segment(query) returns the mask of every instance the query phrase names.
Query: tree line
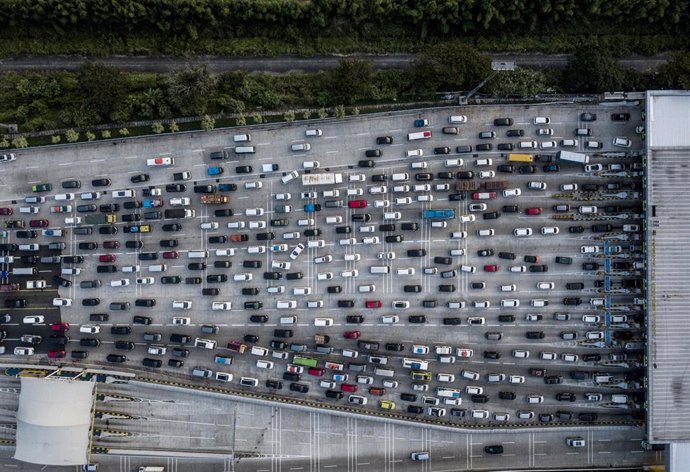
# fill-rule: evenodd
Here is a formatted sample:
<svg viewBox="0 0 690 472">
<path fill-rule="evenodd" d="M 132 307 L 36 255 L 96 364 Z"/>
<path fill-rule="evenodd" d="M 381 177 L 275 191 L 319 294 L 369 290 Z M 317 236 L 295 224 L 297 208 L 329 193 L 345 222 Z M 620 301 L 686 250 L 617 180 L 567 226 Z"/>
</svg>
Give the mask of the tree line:
<svg viewBox="0 0 690 472">
<path fill-rule="evenodd" d="M 687 32 L 690 18 L 690 2 L 683 0 L 455 0 L 420 1 L 416 0 L 126 0 L 110 1 L 58 0 L 0 0 L 0 25 L 2 29 L 38 35 L 53 34 L 68 38 L 71 33 L 87 31 L 94 35 L 118 34 L 124 36 L 132 34 L 153 34 L 162 37 L 193 40 L 201 36 L 216 38 L 275 37 L 293 40 L 349 34 L 359 36 L 393 33 L 398 36 L 425 37 L 454 37 L 477 34 L 499 36 L 557 32 L 563 28 L 590 29 L 595 35 L 597 26 L 618 28 L 629 33 L 633 27 L 656 32 Z"/>
</svg>

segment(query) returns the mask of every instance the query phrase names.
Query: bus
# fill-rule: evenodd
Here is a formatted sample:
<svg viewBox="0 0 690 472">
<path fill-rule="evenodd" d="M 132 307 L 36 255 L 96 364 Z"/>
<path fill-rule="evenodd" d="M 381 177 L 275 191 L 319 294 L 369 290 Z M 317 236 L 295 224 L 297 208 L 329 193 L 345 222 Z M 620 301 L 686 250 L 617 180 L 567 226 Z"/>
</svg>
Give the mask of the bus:
<svg viewBox="0 0 690 472">
<path fill-rule="evenodd" d="M 303 356 L 295 355 L 293 358 L 293 364 L 309 367 L 316 367 L 318 363 L 318 359 Z"/>
<path fill-rule="evenodd" d="M 452 209 L 437 209 L 435 210 L 429 209 L 423 211 L 423 219 L 455 219 L 455 211 Z"/>
<path fill-rule="evenodd" d="M 508 156 L 508 161 L 511 162 L 517 162 L 532 163 L 534 160 L 533 156 L 528 154 L 518 154 L 510 153 Z"/>
</svg>

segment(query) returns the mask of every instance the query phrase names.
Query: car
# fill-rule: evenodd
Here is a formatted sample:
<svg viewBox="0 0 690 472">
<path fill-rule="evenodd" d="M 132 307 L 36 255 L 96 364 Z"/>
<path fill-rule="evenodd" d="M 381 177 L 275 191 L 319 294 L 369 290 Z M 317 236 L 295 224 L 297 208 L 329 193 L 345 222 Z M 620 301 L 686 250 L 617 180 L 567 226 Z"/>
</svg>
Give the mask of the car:
<svg viewBox="0 0 690 472">
<path fill-rule="evenodd" d="M 505 451 L 502 445 L 489 445 L 484 447 L 484 452 L 487 454 L 501 454 Z"/>
<path fill-rule="evenodd" d="M 628 121 L 630 118 L 630 113 L 612 113 L 611 116 L 611 120 L 614 121 Z"/>
</svg>

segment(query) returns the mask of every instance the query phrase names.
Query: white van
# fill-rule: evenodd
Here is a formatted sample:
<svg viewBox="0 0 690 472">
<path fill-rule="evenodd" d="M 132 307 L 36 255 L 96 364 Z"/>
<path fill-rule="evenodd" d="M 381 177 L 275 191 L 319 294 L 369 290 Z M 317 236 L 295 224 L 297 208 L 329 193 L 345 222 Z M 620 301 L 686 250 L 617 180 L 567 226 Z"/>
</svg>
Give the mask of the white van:
<svg viewBox="0 0 690 472">
<path fill-rule="evenodd" d="M 212 303 L 212 310 L 231 310 L 232 306 L 232 303 L 228 301 L 217 301 Z"/>
<path fill-rule="evenodd" d="M 73 193 L 65 193 L 63 194 L 56 194 L 53 198 L 57 201 L 65 201 L 74 200 L 75 198 L 75 194 Z"/>
<path fill-rule="evenodd" d="M 391 180 L 395 182 L 401 181 L 405 181 L 409 180 L 409 174 L 407 173 L 395 173 L 391 175 Z"/>
<path fill-rule="evenodd" d="M 373 284 L 368 284 L 366 285 L 362 285 L 358 286 L 358 291 L 361 293 L 370 293 L 375 291 L 377 287 Z"/>
<path fill-rule="evenodd" d="M 79 329 L 80 334 L 81 333 L 92 334 L 99 334 L 100 332 L 100 326 L 96 325 L 81 325 Z"/>
<path fill-rule="evenodd" d="M 188 310 L 192 308 L 192 301 L 178 300 L 176 300 L 172 302 L 172 308 L 175 309 L 179 309 Z"/>
<path fill-rule="evenodd" d="M 461 271 L 469 273 L 475 273 L 476 271 L 476 267 L 473 266 L 461 265 L 460 268 Z"/>
<path fill-rule="evenodd" d="M 157 265 L 152 265 L 148 267 L 148 271 L 151 272 L 163 272 L 167 270 L 167 265 L 165 264 L 155 264 Z"/>
<path fill-rule="evenodd" d="M 272 361 L 262 360 L 257 360 L 256 364 L 257 368 L 268 369 L 272 369 L 274 368 L 274 364 Z"/>
<path fill-rule="evenodd" d="M 269 352 L 268 349 L 258 346 L 252 346 L 251 351 L 250 351 L 252 355 L 261 356 L 267 356 Z"/>
<path fill-rule="evenodd" d="M 314 321 L 314 326 L 320 326 L 324 327 L 333 325 L 333 319 L 329 318 L 315 318 Z"/>
<path fill-rule="evenodd" d="M 375 274 L 388 274 L 390 271 L 390 267 L 388 266 L 370 266 L 370 273 Z"/>
<path fill-rule="evenodd" d="M 285 325 L 291 325 L 295 324 L 297 320 L 297 316 L 282 316 L 284 317 L 280 317 L 279 322 L 280 324 Z"/>
<path fill-rule="evenodd" d="M 248 134 L 242 134 L 234 135 L 233 137 L 233 141 L 236 142 L 247 142 L 251 141 L 251 135 L 247 133 Z"/>
<path fill-rule="evenodd" d="M 113 198 L 132 198 L 136 196 L 136 192 L 134 190 L 128 189 L 127 190 L 113 191 L 112 194 Z"/>
<path fill-rule="evenodd" d="M 519 142 L 518 147 L 520 149 L 534 149 L 538 146 L 536 141 L 521 141 L 523 142 Z"/>
<path fill-rule="evenodd" d="M 287 173 L 283 176 L 281 178 L 281 183 L 286 184 L 300 176 L 299 175 L 298 172 L 293 170 Z"/>
<path fill-rule="evenodd" d="M 412 149 L 414 150 L 410 150 L 406 151 L 406 157 L 419 157 L 423 156 L 423 150 L 421 149 Z"/>
<path fill-rule="evenodd" d="M 202 250 L 194 250 L 188 252 L 188 257 L 191 258 L 207 258 L 208 256 L 208 251 Z"/>
<path fill-rule="evenodd" d="M 449 123 L 452 124 L 462 124 L 467 122 L 467 117 L 463 115 L 455 115 L 449 117 Z"/>
<path fill-rule="evenodd" d="M 278 301 L 276 305 L 277 309 L 292 309 L 296 308 L 297 302 L 293 300 L 286 300 L 282 301 Z"/>
<path fill-rule="evenodd" d="M 464 163 L 462 159 L 446 159 L 444 163 L 445 167 L 456 167 L 463 166 L 463 162 Z"/>
<path fill-rule="evenodd" d="M 255 147 L 253 146 L 239 146 L 234 149 L 236 155 L 237 154 L 251 154 L 255 153 Z"/>
</svg>

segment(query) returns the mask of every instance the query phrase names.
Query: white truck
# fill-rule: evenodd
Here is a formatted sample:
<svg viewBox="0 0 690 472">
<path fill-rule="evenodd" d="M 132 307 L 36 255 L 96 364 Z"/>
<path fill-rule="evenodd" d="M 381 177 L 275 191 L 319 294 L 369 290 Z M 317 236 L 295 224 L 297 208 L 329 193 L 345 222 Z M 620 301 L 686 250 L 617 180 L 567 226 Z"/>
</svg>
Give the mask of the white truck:
<svg viewBox="0 0 690 472">
<path fill-rule="evenodd" d="M 422 139 L 430 139 L 432 136 L 432 132 L 429 130 L 425 130 L 423 131 L 408 133 L 408 140 L 410 141 Z"/>
<path fill-rule="evenodd" d="M 567 162 L 581 164 L 589 164 L 589 156 L 585 154 L 568 151 L 558 151 L 556 154 L 556 160 L 560 162 Z"/>
<path fill-rule="evenodd" d="M 158 157 L 147 159 L 147 166 L 152 167 L 166 166 L 170 166 L 174 165 L 174 158 L 169 156 L 168 157 L 164 156 L 158 156 Z"/>
<path fill-rule="evenodd" d="M 306 174 L 302 175 L 302 183 L 304 186 L 313 185 L 328 185 L 339 184 L 343 182 L 342 174 L 338 173 L 319 173 L 317 174 Z"/>
</svg>

